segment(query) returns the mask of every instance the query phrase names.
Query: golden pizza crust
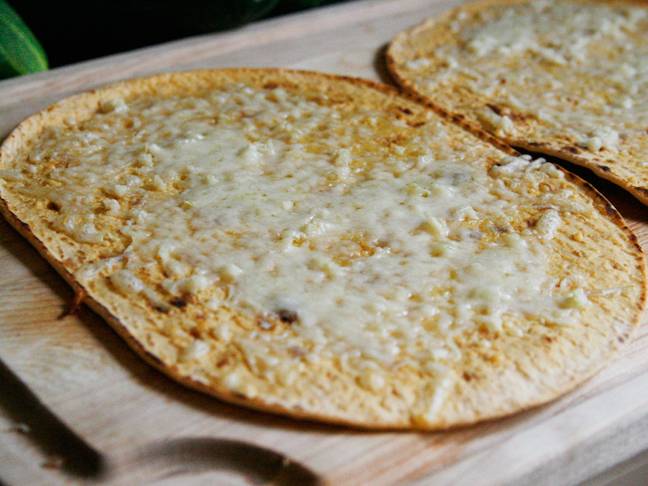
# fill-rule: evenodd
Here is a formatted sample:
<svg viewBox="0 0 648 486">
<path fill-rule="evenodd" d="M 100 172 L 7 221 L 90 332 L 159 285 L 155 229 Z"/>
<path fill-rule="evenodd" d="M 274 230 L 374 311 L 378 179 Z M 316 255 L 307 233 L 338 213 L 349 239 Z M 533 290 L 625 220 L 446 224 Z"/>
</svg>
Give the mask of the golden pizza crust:
<svg viewBox="0 0 648 486">
<path fill-rule="evenodd" d="M 119 236 L 120 222 L 97 213 L 97 222 L 111 228 L 110 237 L 99 243 L 78 242 L 53 226 L 58 210 L 52 202 L 23 190 L 20 174 L 28 178 L 29 153 L 44 129 L 74 130 L 95 114 L 107 100 L 198 96 L 224 84 L 235 82 L 266 91 L 279 86 L 298 96 L 316 97 L 337 110 L 370 110 L 403 121 L 403 133 L 422 136 L 430 126 L 444 126 L 449 138 L 440 142 L 467 156 L 488 170 L 512 152 L 505 146 L 503 152 L 433 114 L 427 106 L 386 86 L 361 80 L 314 73 L 277 70 L 216 70 L 162 75 L 121 83 L 69 98 L 24 121 L 5 142 L 0 151 L 0 208 L 7 220 L 37 248 L 94 311 L 101 315 L 143 359 L 179 382 L 229 402 L 256 409 L 295 417 L 369 428 L 439 429 L 462 425 L 511 414 L 554 399 L 594 374 L 628 340 L 643 314 L 646 298 L 645 262 L 642 250 L 616 210 L 588 184 L 565 171 L 545 185 L 513 179 L 523 203 L 512 224 L 532 233 L 553 194 L 571 190 L 572 196 L 562 203 L 578 205 L 579 210 L 564 210 L 561 225 L 551 243 L 549 272 L 557 281 L 566 282 L 574 275 L 580 275 L 591 305 L 579 312 L 578 324 L 570 326 L 555 325 L 542 318 L 517 318 L 508 328 L 497 331 L 477 326 L 453 339 L 462 356 L 443 363 L 451 371 L 442 377 L 434 370 L 404 365 L 382 370 L 380 386 L 370 386 L 331 354 L 316 356 L 313 350 L 293 349 L 289 370 L 255 368 L 244 345 L 278 340 L 296 324 L 285 318 L 268 322 L 227 305 L 215 308 L 204 305 L 206 296 L 222 294 L 222 289 L 206 290 L 199 296 L 168 296 L 156 303 L 142 294 L 119 292 L 109 278 L 84 276 L 77 271 L 86 265 L 121 256 L 129 241 Z M 165 276 L 154 267 L 137 275 L 154 286 Z M 196 357 L 187 352 L 198 340 L 209 345 L 209 353 Z M 218 332 L 221 323 L 229 325 L 230 336 Z M 388 146 L 391 133 L 378 133 Z"/>
<path fill-rule="evenodd" d="M 573 9 L 553 17 L 545 14 L 542 6 L 548 2 L 504 1 L 487 1 L 468 4 L 399 34 L 392 40 L 386 54 L 388 70 L 399 85 L 458 116 L 464 116 L 471 124 L 484 128 L 512 146 L 561 158 L 590 169 L 600 176 L 624 188 L 644 203 L 648 203 L 648 146 L 646 110 L 648 103 L 645 93 L 646 75 L 641 67 L 648 51 L 645 32 L 648 27 L 647 7 L 644 2 L 629 1 L 619 2 L 589 0 L 559 1 L 556 5 L 574 5 Z M 504 24 L 502 19 L 516 8 L 525 13 L 533 23 Z M 576 35 L 572 20 L 590 13 L 593 17 L 583 24 L 583 35 Z M 607 144 L 593 138 L 602 131 L 620 139 Z M 494 126 L 492 114 L 510 119 L 509 130 L 503 130 L 496 117 Z M 630 21 L 629 7 L 637 8 L 636 20 Z M 536 27 L 541 34 L 537 43 L 531 43 Z M 555 110 L 546 104 L 552 100 L 556 103 Z M 611 9 L 600 12 L 593 10 L 600 7 Z"/>
</svg>

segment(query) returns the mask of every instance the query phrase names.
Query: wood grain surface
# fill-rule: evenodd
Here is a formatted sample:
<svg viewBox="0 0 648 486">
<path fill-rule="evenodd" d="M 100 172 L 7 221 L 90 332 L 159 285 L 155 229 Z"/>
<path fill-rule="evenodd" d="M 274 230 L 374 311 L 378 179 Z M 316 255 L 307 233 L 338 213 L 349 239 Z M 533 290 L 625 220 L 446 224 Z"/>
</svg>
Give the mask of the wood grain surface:
<svg viewBox="0 0 648 486">
<path fill-rule="evenodd" d="M 39 398 L 42 403 L 106 460 L 106 474 L 97 480 L 70 473 L 6 407 L 11 398 L 4 383 L 0 383 L 0 484 L 13 485 L 139 484 L 174 485 L 221 484 L 308 484 L 277 476 L 272 482 L 271 454 L 304 467 L 330 485 L 468 485 L 472 486 L 575 485 L 648 448 L 648 325 L 645 320 L 634 339 L 602 372 L 573 392 L 552 403 L 511 417 L 467 428 L 438 433 L 368 432 L 291 420 L 237 408 L 180 387 L 139 360 L 102 321 L 84 306 L 75 314 L 62 317 L 74 296 L 65 283 L 7 223 L 0 219 L 0 360 Z M 261 22 L 226 33 L 198 37 L 0 82 L 0 138 L 4 138 L 22 119 L 68 95 L 113 81 L 161 72 L 218 67 L 281 67 L 307 69 L 387 81 L 381 60 L 385 44 L 397 33 L 460 3 L 453 0 L 359 0 Z M 648 250 L 648 210 L 625 192 L 579 169 L 575 169 L 614 203 L 644 246 Z M 268 474 L 250 467 L 250 463 L 269 464 Z"/>
</svg>

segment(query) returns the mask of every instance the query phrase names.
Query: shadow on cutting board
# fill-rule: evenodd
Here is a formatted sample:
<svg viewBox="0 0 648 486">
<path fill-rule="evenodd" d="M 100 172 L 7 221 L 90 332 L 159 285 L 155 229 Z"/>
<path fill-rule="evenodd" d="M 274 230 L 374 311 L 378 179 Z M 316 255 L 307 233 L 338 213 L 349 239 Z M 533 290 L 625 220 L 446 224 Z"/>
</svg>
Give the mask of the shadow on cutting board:
<svg viewBox="0 0 648 486">
<path fill-rule="evenodd" d="M 153 469 L 152 474 L 168 476 L 208 471 L 230 471 L 248 478 L 255 484 L 314 486 L 324 484 L 314 473 L 302 465 L 275 451 L 239 441 L 214 438 L 184 438 L 167 440 L 146 445 L 140 448 L 125 465 L 129 469 Z M 0 406 L 16 424 L 16 429 L 32 439 L 54 468 L 79 479 L 102 481 L 116 475 L 114 469 L 106 456 L 95 449 L 44 406 L 29 388 L 0 359 Z"/>
</svg>

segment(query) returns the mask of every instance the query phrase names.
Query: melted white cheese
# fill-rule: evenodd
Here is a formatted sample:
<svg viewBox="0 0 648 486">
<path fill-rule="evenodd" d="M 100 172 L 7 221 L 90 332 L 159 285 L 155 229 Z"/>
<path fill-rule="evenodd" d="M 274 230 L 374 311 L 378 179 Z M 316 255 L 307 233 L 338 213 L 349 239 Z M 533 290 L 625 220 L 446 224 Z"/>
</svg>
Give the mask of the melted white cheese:
<svg viewBox="0 0 648 486">
<path fill-rule="evenodd" d="M 113 100 L 103 106 L 103 112 L 68 134 L 46 134 L 29 160 L 35 161 L 65 156 L 73 162 L 48 173 L 54 184 L 21 188 L 57 203 L 61 214 L 52 227 L 83 243 L 98 241 L 107 236 L 92 226 L 96 214 L 107 211 L 124 221 L 119 232 L 129 239 L 126 258 L 84 266 L 76 274 L 81 279 L 108 277 L 117 291 L 126 295 L 143 292 L 154 300 L 186 293 L 197 295 L 214 288 L 223 289 L 224 301 L 210 296 L 204 303 L 208 309 L 224 305 L 252 315 L 278 316 L 291 324 L 284 343 L 238 342 L 248 352 L 249 366 L 268 371 L 267 360 L 287 349 L 308 349 L 311 354 L 368 362 L 420 364 L 459 358 L 460 352 L 452 337 L 466 329 L 482 326 L 504 333 L 512 316 L 552 316 L 547 320 L 567 326 L 584 303 L 583 297 L 559 288 L 547 271 L 547 253 L 560 222 L 559 207 L 546 211 L 535 229 L 512 228 L 520 208 L 536 201 L 525 196 L 527 188 L 563 176 L 559 170 L 527 157 L 508 157 L 488 173 L 485 146 L 453 150 L 442 123 L 431 122 L 421 129 L 412 129 L 397 120 L 376 112 L 346 112 L 278 90 L 256 90 L 234 85 L 201 98 L 149 100 L 127 104 Z M 135 274 L 151 266 L 160 266 L 167 279 L 150 289 Z M 366 370 L 360 380 L 363 386 L 377 390 L 385 384 L 380 376 Z M 182 352 L 183 359 L 202 354 L 206 347 L 197 341 Z M 379 134 L 392 133 L 402 138 L 388 145 Z M 225 324 L 218 330 L 222 339 L 232 339 L 231 329 Z M 230 385 L 238 383 L 233 373 Z"/>
<path fill-rule="evenodd" d="M 475 19 L 462 11 L 451 23 L 460 36 L 458 43 L 447 43 L 437 48 L 433 55 L 442 62 L 437 70 L 412 75 L 421 78 L 420 86 L 434 89 L 451 79 L 461 78 L 464 86 L 475 93 L 487 96 L 500 106 L 507 106 L 532 115 L 552 126 L 564 128 L 564 133 L 580 141 L 579 145 L 593 152 L 605 149 L 615 152 L 619 136 L 632 136 L 637 128 L 648 126 L 648 11 L 645 7 L 603 2 L 589 2 L 586 9 L 580 1 L 533 0 L 516 4 L 495 4 L 481 10 Z M 502 121 L 485 112 L 478 117 L 487 129 L 508 133 Z M 416 63 L 416 71 L 424 67 L 420 61 Z M 542 127 L 538 127 L 538 137 L 542 138 Z M 409 63 L 404 67 L 415 70 Z"/>
</svg>

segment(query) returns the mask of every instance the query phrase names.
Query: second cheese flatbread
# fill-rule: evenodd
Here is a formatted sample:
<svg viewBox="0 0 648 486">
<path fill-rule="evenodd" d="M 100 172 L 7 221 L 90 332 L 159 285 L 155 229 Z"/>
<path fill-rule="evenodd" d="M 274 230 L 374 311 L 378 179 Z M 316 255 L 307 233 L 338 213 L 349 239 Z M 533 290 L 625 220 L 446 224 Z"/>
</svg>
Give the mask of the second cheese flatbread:
<svg viewBox="0 0 648 486">
<path fill-rule="evenodd" d="M 644 203 L 648 203 L 648 52 L 648 7 L 645 2 L 623 2 L 552 0 L 527 1 L 481 2 L 467 5 L 398 35 L 392 42 L 387 53 L 389 69 L 399 83 L 407 89 L 424 96 L 439 106 L 487 130 L 514 146 L 559 157 L 591 169 L 599 175 L 623 187 Z"/>
</svg>

